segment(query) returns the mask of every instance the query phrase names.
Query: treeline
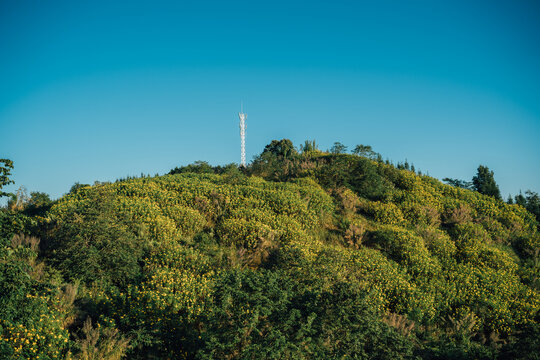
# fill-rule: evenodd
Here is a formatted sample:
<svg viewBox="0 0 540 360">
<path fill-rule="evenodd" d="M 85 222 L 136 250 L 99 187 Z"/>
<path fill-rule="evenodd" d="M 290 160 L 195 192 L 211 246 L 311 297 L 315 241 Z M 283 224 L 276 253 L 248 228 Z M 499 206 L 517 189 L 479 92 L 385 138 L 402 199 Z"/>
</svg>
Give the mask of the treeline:
<svg viewBox="0 0 540 360">
<path fill-rule="evenodd" d="M 537 219 L 522 204 L 510 204 L 477 191 L 444 184 L 415 170 L 409 163 L 393 165 L 368 146 L 358 145 L 350 155 L 339 142 L 326 152 L 320 151 L 314 141 L 307 141 L 297 149 L 289 140 L 273 140 L 246 168 L 230 165 L 213 167 L 203 161 L 173 169 L 168 175 L 131 177 L 110 183 L 75 184 L 67 195 L 53 202 L 41 193 L 15 196 L 9 206 L 0 210 L 0 358 L 13 359 L 262 359 L 539 359 L 540 338 L 539 232 Z M 0 159 L 0 190 L 10 182 L 11 161 Z"/>
</svg>

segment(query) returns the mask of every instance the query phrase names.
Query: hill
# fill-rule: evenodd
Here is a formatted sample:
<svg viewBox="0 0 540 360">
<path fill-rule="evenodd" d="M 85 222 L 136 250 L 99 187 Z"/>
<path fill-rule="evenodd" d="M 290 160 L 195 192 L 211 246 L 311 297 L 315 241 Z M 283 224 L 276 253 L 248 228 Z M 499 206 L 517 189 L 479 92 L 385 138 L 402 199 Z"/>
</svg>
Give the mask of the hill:
<svg viewBox="0 0 540 360">
<path fill-rule="evenodd" d="M 540 240 L 536 218 L 524 208 L 469 190 L 446 185 L 433 178 L 395 167 L 372 156 L 324 153 L 309 147 L 299 154 L 284 141 L 270 143 L 248 168 L 212 167 L 202 162 L 172 170 L 169 175 L 128 179 L 113 183 L 80 186 L 56 202 L 31 213 L 1 211 L 1 297 L 0 354 L 7 358 L 26 358 L 40 354 L 41 358 L 84 358 L 84 354 L 111 359 L 181 358 L 222 359 L 270 358 L 274 359 L 353 358 L 398 359 L 402 358 L 459 359 L 532 358 L 538 349 L 540 296 L 538 283 Z"/>
</svg>

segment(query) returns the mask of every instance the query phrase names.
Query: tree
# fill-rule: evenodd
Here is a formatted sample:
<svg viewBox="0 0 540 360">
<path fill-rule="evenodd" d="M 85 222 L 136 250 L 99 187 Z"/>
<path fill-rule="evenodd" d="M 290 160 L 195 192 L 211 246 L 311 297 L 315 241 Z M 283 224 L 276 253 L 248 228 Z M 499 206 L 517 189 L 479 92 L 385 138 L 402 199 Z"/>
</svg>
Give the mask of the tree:
<svg viewBox="0 0 540 360">
<path fill-rule="evenodd" d="M 22 186 L 21 185 L 15 194 L 7 194 L 10 196 L 10 200 L 9 200 L 7 205 L 10 210 L 20 211 L 24 210 L 24 209 L 27 204 L 29 200 L 28 192 L 27 191 L 26 187 Z"/>
<path fill-rule="evenodd" d="M 0 197 L 7 196 L 11 194 L 6 192 L 1 191 L 4 186 L 7 185 L 14 183 L 14 181 L 9 178 L 11 175 L 11 171 L 13 168 L 13 163 L 11 160 L 7 159 L 0 159 Z"/>
<path fill-rule="evenodd" d="M 540 197 L 538 193 L 530 190 L 525 191 L 526 197 L 521 192 L 512 199 L 510 196 L 509 198 L 509 203 L 515 203 L 515 204 L 520 205 L 526 208 L 530 212 L 535 215 L 536 219 L 540 222 Z M 514 200 L 512 202 L 510 200 Z"/>
<path fill-rule="evenodd" d="M 200 161 L 196 161 L 192 164 L 186 165 L 188 166 L 176 167 L 177 168 L 171 170 L 169 173 L 171 175 L 182 173 L 206 173 L 211 174 L 215 173 L 213 168 L 208 162 L 198 160 Z"/>
<path fill-rule="evenodd" d="M 499 188 L 494 179 L 494 172 L 489 170 L 487 166 L 480 165 L 477 170 L 477 174 L 472 179 L 473 186 L 475 190 L 482 194 L 486 195 L 491 196 L 497 199 L 502 199 Z"/>
<path fill-rule="evenodd" d="M 84 184 L 77 182 L 70 188 L 69 194 L 75 193 L 80 189 L 85 187 L 92 186 L 89 184 Z"/>
<path fill-rule="evenodd" d="M 346 146 L 340 142 L 335 142 L 333 146 L 331 147 L 330 152 L 333 154 L 341 154 L 346 152 L 347 148 L 347 146 Z"/>
<path fill-rule="evenodd" d="M 316 140 L 306 140 L 303 145 L 300 146 L 300 151 L 303 153 L 309 152 L 318 151 L 318 146 L 315 141 Z"/>
<path fill-rule="evenodd" d="M 534 214 L 539 221 L 540 221 L 540 198 L 539 194 L 530 190 L 528 190 L 524 193 L 526 193 L 526 206 L 525 206 L 528 211 Z"/>
<path fill-rule="evenodd" d="M 368 157 L 369 154 L 373 153 L 372 147 L 368 145 L 364 145 L 360 144 L 361 145 L 357 145 L 352 152 L 353 154 Z"/>
<path fill-rule="evenodd" d="M 352 152 L 353 154 L 370 158 L 374 157 L 376 154 L 373 150 L 371 146 L 367 145 L 365 145 L 359 144 L 361 145 L 357 145 Z"/>
<path fill-rule="evenodd" d="M 218 165 L 213 168 L 213 170 L 215 174 L 224 175 L 241 175 L 242 173 L 238 165 L 234 163 L 230 163 L 222 166 Z"/>
<path fill-rule="evenodd" d="M 31 192 L 29 198 L 26 202 L 24 212 L 28 215 L 33 216 L 38 215 L 42 215 L 50 208 L 52 204 L 52 200 L 51 200 L 49 195 L 43 192 Z"/>
<path fill-rule="evenodd" d="M 372 160 L 375 160 L 382 163 L 383 161 L 381 154 L 378 153 L 373 150 L 371 146 L 359 144 L 354 148 L 355 149 L 351 152 L 356 155 L 366 157 Z"/>
<path fill-rule="evenodd" d="M 515 196 L 515 204 L 521 205 L 521 206 L 525 207 L 527 202 L 525 196 L 520 192 L 519 194 Z"/>
<path fill-rule="evenodd" d="M 273 140 L 270 144 L 266 145 L 262 153 L 256 156 L 249 169 L 250 173 L 268 179 L 283 181 L 291 178 L 295 172 L 295 168 L 300 157 L 291 140 L 287 139 L 280 140 Z"/>
<path fill-rule="evenodd" d="M 466 189 L 473 190 L 474 190 L 473 183 L 458 179 L 448 178 L 443 178 L 443 181 L 452 186 Z"/>
<path fill-rule="evenodd" d="M 298 154 L 291 140 L 287 139 L 283 139 L 281 140 L 272 140 L 270 144 L 266 145 L 261 155 L 267 154 L 269 153 L 274 155 L 278 158 L 285 159 L 290 159 L 296 157 Z"/>
</svg>

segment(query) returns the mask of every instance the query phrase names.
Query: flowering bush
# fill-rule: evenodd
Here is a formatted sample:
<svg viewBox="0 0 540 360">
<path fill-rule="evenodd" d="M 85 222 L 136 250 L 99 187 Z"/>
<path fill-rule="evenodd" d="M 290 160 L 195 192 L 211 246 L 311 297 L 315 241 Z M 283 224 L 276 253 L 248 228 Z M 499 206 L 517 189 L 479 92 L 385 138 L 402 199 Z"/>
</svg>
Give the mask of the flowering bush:
<svg viewBox="0 0 540 360">
<path fill-rule="evenodd" d="M 445 185 L 435 179 L 358 156 L 319 153 L 310 153 L 308 167 L 291 157 L 283 167 L 274 159 L 275 173 L 259 164 L 262 175 L 287 182 L 268 181 L 256 176 L 247 177 L 238 170 L 233 174 L 194 173 L 186 172 L 152 178 L 141 178 L 83 187 L 56 201 L 44 218 L 0 217 L 0 224 L 27 233 L 39 228 L 44 236 L 43 250 L 50 272 L 40 265 L 34 248 L 11 246 L 2 227 L 0 273 L 1 298 L 0 354 L 6 357 L 35 357 L 82 356 L 84 339 L 67 336 L 70 322 L 74 333 L 109 334 L 110 341 L 120 341 L 129 358 L 230 358 L 253 357 L 314 358 L 353 357 L 373 344 L 389 358 L 412 357 L 413 347 L 417 355 L 435 358 L 458 354 L 474 358 L 473 351 L 489 348 L 482 339 L 502 339 L 511 343 L 521 327 L 534 328 L 540 302 L 537 259 L 540 240 L 535 219 L 522 206 L 510 205 L 474 192 Z M 77 297 L 78 313 L 58 299 L 63 283 L 81 280 L 81 290 Z M 80 332 L 87 315 L 96 327 Z M 432 346 L 448 346 L 447 352 L 433 350 Z M 383 349 L 391 339 L 393 348 Z M 365 343 L 362 336 L 373 336 Z"/>
</svg>

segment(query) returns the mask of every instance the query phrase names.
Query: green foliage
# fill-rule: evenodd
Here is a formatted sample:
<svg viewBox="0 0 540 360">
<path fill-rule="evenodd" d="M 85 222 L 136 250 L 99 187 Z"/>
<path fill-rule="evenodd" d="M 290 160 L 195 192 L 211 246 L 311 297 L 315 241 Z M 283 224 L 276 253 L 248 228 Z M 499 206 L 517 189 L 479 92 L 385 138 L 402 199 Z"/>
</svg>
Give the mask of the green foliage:
<svg viewBox="0 0 540 360">
<path fill-rule="evenodd" d="M 273 139 L 272 142 L 266 146 L 262 154 L 271 154 L 276 157 L 280 159 L 288 159 L 293 158 L 298 155 L 292 143 L 289 139 L 283 139 L 278 141 Z"/>
<path fill-rule="evenodd" d="M 207 314 L 204 321 L 208 326 L 203 332 L 204 346 L 198 354 L 201 359 L 247 358 L 292 359 L 365 358 L 369 358 L 376 354 L 378 359 L 403 359 L 412 358 L 412 342 L 379 320 L 374 312 L 367 304 L 363 293 L 351 285 L 344 283 L 337 283 L 327 289 L 316 287 L 304 291 L 302 284 L 279 272 L 258 271 L 234 271 L 224 273 L 216 282 L 212 309 Z"/>
<path fill-rule="evenodd" d="M 385 175 L 386 170 L 383 165 L 372 161 L 362 157 L 347 155 L 337 155 L 333 156 L 322 156 L 313 161 L 315 162 L 314 170 L 310 170 L 304 175 L 310 175 L 316 178 L 320 184 L 326 188 L 332 188 L 347 187 L 354 191 L 360 196 L 372 200 L 383 200 L 389 198 L 393 192 L 394 186 Z"/>
<path fill-rule="evenodd" d="M 422 238 L 413 234 L 409 231 L 395 227 L 389 227 L 374 232 L 369 235 L 369 241 L 363 242 L 368 246 L 375 247 L 387 255 L 391 259 L 405 266 L 407 270 L 415 274 L 419 274 L 435 276 L 441 271 L 441 267 L 437 260 L 432 258 Z"/>
<path fill-rule="evenodd" d="M 11 173 L 12 168 L 13 170 L 13 163 L 11 160 L 7 159 L 0 159 L 0 198 L 4 196 L 7 196 L 11 194 L 1 191 L 4 186 L 14 183 L 14 181 L 10 179 Z"/>
<path fill-rule="evenodd" d="M 539 194 L 530 190 L 525 191 L 525 196 L 521 193 L 515 196 L 514 203 L 522 206 L 530 212 L 535 215 L 537 221 L 540 221 L 540 198 Z"/>
<path fill-rule="evenodd" d="M 321 150 L 318 149 L 318 145 L 317 145 L 315 140 L 306 140 L 303 145 L 300 146 L 300 150 L 302 153 L 304 155 L 316 152 Z"/>
<path fill-rule="evenodd" d="M 332 154 L 342 154 L 346 152 L 347 150 L 347 146 L 339 142 L 335 142 L 331 148 L 330 151 Z"/>
<path fill-rule="evenodd" d="M 374 151 L 373 150 L 371 146 L 367 145 L 361 145 L 361 144 L 356 146 L 352 152 L 353 154 L 371 159 L 371 160 L 375 160 L 380 157 L 380 154 L 379 154 Z"/>
<path fill-rule="evenodd" d="M 142 258 L 144 244 L 136 231 L 138 227 L 131 222 L 129 218 L 115 212 L 116 206 L 99 191 L 88 193 L 88 198 L 83 202 L 73 204 L 68 209 L 53 208 L 53 217 L 54 223 L 48 233 L 46 245 L 47 254 L 58 269 L 62 270 L 68 279 L 73 280 L 78 279 L 88 283 L 98 280 L 103 280 L 119 285 L 125 285 L 135 279 L 140 270 L 138 262 Z"/>
<path fill-rule="evenodd" d="M 519 337 L 514 338 L 502 347 L 499 359 L 511 360 L 540 360 L 540 354 L 538 350 L 540 348 L 540 317 L 538 313 L 536 315 L 535 321 L 524 326 L 519 327 Z"/>
<path fill-rule="evenodd" d="M 75 186 L 69 194 L 52 203 L 44 193 L 33 193 L 19 211 L 0 210 L 0 358 L 118 358 L 233 359 L 262 358 L 297 359 L 359 358 L 402 359 L 466 359 L 527 358 L 538 345 L 540 237 L 536 217 L 527 209 L 528 199 L 517 199 L 518 204 L 508 204 L 478 192 L 444 184 L 428 176 L 418 176 L 407 162 L 397 167 L 382 162 L 369 146 L 357 146 L 353 155 L 320 152 L 314 142 L 307 142 L 298 154 L 290 140 L 273 141 L 246 169 L 232 165 L 213 167 L 203 161 L 175 169 L 165 176 L 128 178 L 111 183 Z M 530 195 L 531 210 L 537 200 Z M 38 247 L 37 233 L 44 239 Z"/>
<path fill-rule="evenodd" d="M 177 167 L 169 172 L 169 174 L 174 175 L 172 174 L 189 173 L 210 174 L 214 174 L 214 169 L 207 162 L 203 161 L 196 161 L 195 163 L 185 166 L 181 167 Z"/>
<path fill-rule="evenodd" d="M 274 140 L 266 146 L 263 152 L 258 156 L 254 160 L 250 167 L 249 172 L 265 178 L 271 180 L 285 181 L 291 179 L 291 177 L 295 172 L 296 163 L 299 159 L 299 155 L 290 140 L 286 139 Z"/>
<path fill-rule="evenodd" d="M 492 170 L 491 172 L 487 166 L 480 165 L 477 170 L 477 174 L 473 177 L 472 182 L 474 189 L 482 194 L 490 196 L 500 200 L 501 198 L 500 192 L 499 188 L 494 179 L 494 174 Z"/>
<path fill-rule="evenodd" d="M 76 182 L 70 189 L 69 194 L 76 193 L 79 189 L 83 189 L 83 188 L 91 186 L 88 184 L 82 184 L 78 182 Z"/>
<path fill-rule="evenodd" d="M 11 240 L 14 235 L 21 234 L 29 234 L 37 228 L 38 221 L 34 218 L 25 215 L 21 213 L 0 209 L 0 245 L 4 246 L 8 246 L 11 244 Z"/>
<path fill-rule="evenodd" d="M 79 351 L 74 358 L 78 360 L 118 360 L 124 357 L 129 344 L 129 339 L 122 337 L 114 327 L 105 327 L 98 326 L 97 328 L 93 328 L 90 317 L 85 322 L 82 329 L 83 337 L 78 339 L 76 345 Z"/>
<path fill-rule="evenodd" d="M 60 289 L 51 280 L 50 275 L 44 274 L 43 264 L 37 261 L 37 253 L 39 240 L 25 235 L 13 236 L 24 224 L 25 216 L 8 213 L 4 213 L 2 225 L 0 251 L 0 358 L 7 359 L 24 359 L 31 358 L 48 359 L 59 358 L 66 354 L 69 344 L 69 334 L 66 328 L 66 321 L 69 315 L 69 305 L 63 299 Z M 8 221 L 11 216 L 12 222 Z"/>
<path fill-rule="evenodd" d="M 153 179 L 136 179 L 125 182 L 84 189 L 63 199 L 54 205 L 50 212 L 52 227 L 48 234 L 47 250 L 55 264 L 71 279 L 81 279 L 87 283 L 98 280 L 105 280 L 124 287 L 138 276 L 140 269 L 139 263 L 145 250 L 183 237 L 191 238 L 211 224 L 223 245 L 232 245 L 249 249 L 256 248 L 259 242 L 270 237 L 279 242 L 305 241 L 308 233 L 324 220 L 324 214 L 331 214 L 333 210 L 332 199 L 312 181 L 302 180 L 285 184 L 273 184 L 259 181 L 255 178 L 244 183 L 229 183 L 227 178 L 214 175 L 183 174 Z"/>
<path fill-rule="evenodd" d="M 443 178 L 443 181 L 452 186 L 470 190 L 474 189 L 473 183 L 471 182 L 466 181 L 458 179 L 448 178 Z"/>
<path fill-rule="evenodd" d="M 49 210 L 53 203 L 48 194 L 41 192 L 31 192 L 30 197 L 25 205 L 24 209 L 24 213 L 30 216 L 43 216 Z"/>
</svg>

